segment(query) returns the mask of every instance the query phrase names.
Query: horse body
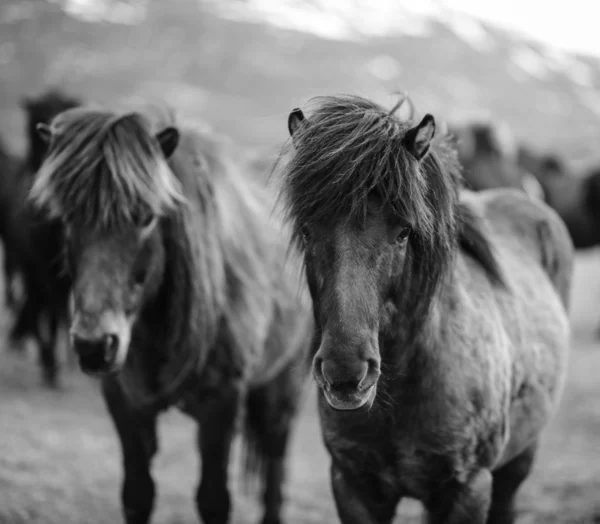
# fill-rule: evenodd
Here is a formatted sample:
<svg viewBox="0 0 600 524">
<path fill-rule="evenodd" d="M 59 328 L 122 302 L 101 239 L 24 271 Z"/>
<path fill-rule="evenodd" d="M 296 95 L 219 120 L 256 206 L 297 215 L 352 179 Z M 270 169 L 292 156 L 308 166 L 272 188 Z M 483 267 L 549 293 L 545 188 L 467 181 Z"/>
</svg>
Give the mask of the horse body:
<svg viewBox="0 0 600 524">
<path fill-rule="evenodd" d="M 357 97 L 326 97 L 308 120 L 297 110 L 289 116 L 295 154 L 286 166 L 284 191 L 296 239 L 304 245 L 306 269 L 319 335 L 313 358 L 313 374 L 320 388 L 319 409 L 325 443 L 332 457 L 332 487 L 342 523 L 391 523 L 401 497 L 410 496 L 423 501 L 431 523 L 511 523 L 514 494 L 530 471 L 539 435 L 557 406 L 565 377 L 569 330 L 566 313 L 573 262 L 573 248 L 563 223 L 550 208 L 514 190 L 491 190 L 479 195 L 465 191 L 457 201 L 459 176 L 449 153 L 431 144 L 434 128 L 433 118 L 427 115 L 418 126 L 410 127 L 373 103 Z"/>
<path fill-rule="evenodd" d="M 570 176 L 563 176 L 559 177 L 550 177 L 542 182 L 547 203 L 559 214 L 564 221 L 571 235 L 574 244 L 577 249 L 588 249 L 600 244 L 600 230 L 597 226 L 600 222 L 600 217 L 596 206 L 589 206 L 588 201 L 590 193 L 590 186 L 595 182 L 591 177 L 577 178 Z"/>
<path fill-rule="evenodd" d="M 56 386 L 58 367 L 56 357 L 56 350 L 59 326 L 67 319 L 67 304 L 70 284 L 62 269 L 62 233 L 60 221 L 48 221 L 29 205 L 27 198 L 35 173 L 39 169 L 47 148 L 35 132 L 35 125 L 41 122 L 47 123 L 59 113 L 80 104 L 79 100 L 58 91 L 51 90 L 38 97 L 23 99 L 22 104 L 27 116 L 27 131 L 29 146 L 25 159 L 21 160 L 3 180 L 3 199 L 2 236 L 5 246 L 5 275 L 7 291 L 7 303 L 16 310 L 16 320 L 9 337 L 13 343 L 18 343 L 31 334 L 38 344 L 43 377 L 47 385 Z M 23 273 L 25 296 L 23 303 L 17 305 L 12 289 L 12 282 L 17 272 Z"/>
<path fill-rule="evenodd" d="M 456 137 L 460 163 L 464 166 L 463 177 L 469 188 L 476 191 L 499 188 L 512 188 L 522 190 L 529 195 L 539 199 L 543 198 L 543 191 L 537 179 L 519 166 L 517 159 L 517 151 L 514 138 L 509 128 L 490 121 L 485 120 L 455 125 L 452 130 L 452 134 Z"/>
<path fill-rule="evenodd" d="M 189 127 L 176 128 L 167 114 L 116 113 L 86 108 L 65 113 L 42 131 L 50 136 L 51 150 L 31 194 L 51 215 L 61 214 L 66 222 L 68 259 L 74 279 L 74 313 L 71 328 L 73 345 L 85 372 L 108 374 L 103 380 L 103 392 L 122 444 L 125 476 L 122 495 L 125 519 L 128 523 L 149 522 L 156 488 L 150 472 L 151 460 L 157 451 L 156 420 L 161 410 L 175 405 L 199 421 L 199 446 L 202 457 L 202 478 L 196 494 L 197 509 L 206 524 L 227 522 L 232 502 L 227 485 L 230 448 L 239 417 L 244 416 L 250 469 L 264 474 L 264 523 L 279 523 L 283 497 L 281 488 L 288 437 L 308 370 L 306 356 L 313 321 L 296 258 L 281 236 L 282 224 L 272 216 L 269 196 L 242 173 L 219 142 L 207 134 Z M 85 145 L 73 143 L 79 137 Z"/>
<path fill-rule="evenodd" d="M 451 279 L 433 306 L 432 316 L 422 343 L 409 348 L 391 341 L 380 349 L 393 363 L 392 378 L 387 379 L 370 409 L 359 413 L 333 412 L 323 394 L 319 400 L 325 441 L 334 465 L 361 482 L 388 495 L 396 504 L 404 495 L 418 499 L 431 509 L 439 503 L 431 494 L 443 491 L 450 478 L 466 482 L 480 469 L 498 469 L 523 453 L 534 443 L 556 408 L 565 374 L 569 327 L 564 311 L 568 299 L 570 259 L 559 259 L 552 244 L 570 244 L 563 226 L 546 210 L 511 191 L 489 191 L 483 196 L 469 197 L 470 204 L 479 208 L 486 219 L 509 290 L 496 294 L 487 272 L 480 262 L 462 253 L 458 256 Z M 549 227 L 548 234 L 539 229 Z"/>
</svg>

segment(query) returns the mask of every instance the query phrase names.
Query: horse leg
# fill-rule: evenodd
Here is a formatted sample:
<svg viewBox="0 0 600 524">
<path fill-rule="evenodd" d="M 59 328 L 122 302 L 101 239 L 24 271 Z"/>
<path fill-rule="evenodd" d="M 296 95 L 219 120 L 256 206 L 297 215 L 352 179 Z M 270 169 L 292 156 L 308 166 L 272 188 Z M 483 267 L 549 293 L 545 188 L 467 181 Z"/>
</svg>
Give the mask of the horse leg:
<svg viewBox="0 0 600 524">
<path fill-rule="evenodd" d="M 4 263 L 5 285 L 5 301 L 8 308 L 13 311 L 17 304 L 17 298 L 15 294 L 14 281 L 17 271 L 17 264 L 14 255 L 11 254 L 10 250 L 4 249 Z"/>
<path fill-rule="evenodd" d="M 282 487 L 285 481 L 285 460 L 291 427 L 298 410 L 298 405 L 305 377 L 293 366 L 289 366 L 277 377 L 266 385 L 250 391 L 248 397 L 246 405 L 246 425 L 248 429 L 248 438 L 254 440 L 254 451 L 260 456 L 255 458 L 264 462 L 264 489 L 263 495 L 264 513 L 262 524 L 281 524 L 281 511 L 283 504 L 283 498 Z"/>
<path fill-rule="evenodd" d="M 427 504 L 428 516 L 428 524 L 486 524 L 492 496 L 492 473 L 488 470 L 480 470 L 473 475 L 470 480 L 465 483 L 453 482 L 449 485 L 441 487 L 441 495 Z"/>
<path fill-rule="evenodd" d="M 45 317 L 47 321 L 47 331 L 42 324 L 38 329 L 39 339 L 40 362 L 42 370 L 42 376 L 44 383 L 50 387 L 57 387 L 58 367 L 56 353 L 56 345 L 58 326 L 58 322 L 56 316 L 53 312 L 49 311 L 47 315 L 40 314 L 39 322 L 42 323 Z"/>
<path fill-rule="evenodd" d="M 120 385 L 115 377 L 106 377 L 102 383 L 102 391 L 109 412 L 116 427 L 121 444 L 124 470 L 124 477 L 121 494 L 122 505 L 126 524 L 145 524 L 149 522 L 155 497 L 155 485 L 150 472 L 151 461 L 158 448 L 156 428 L 157 412 L 142 412 L 132 409 Z"/>
<path fill-rule="evenodd" d="M 198 442 L 202 460 L 201 470 L 201 480 L 196 493 L 196 503 L 199 514 L 205 524 L 226 524 L 229 519 L 231 508 L 231 499 L 228 487 L 228 468 L 232 443 L 234 435 L 239 403 L 239 392 L 233 388 L 225 388 L 217 394 L 203 401 L 198 420 L 200 427 L 198 437 Z"/>
<path fill-rule="evenodd" d="M 396 509 L 401 499 L 401 495 L 391 496 L 381 496 L 374 493 L 372 487 L 363 482 L 358 481 L 352 482 L 355 478 L 347 475 L 333 463 L 331 469 L 331 481 L 334 498 L 339 518 L 342 524 L 391 524 L 395 516 Z"/>
<path fill-rule="evenodd" d="M 537 442 L 529 447 L 519 455 L 493 473 L 492 501 L 487 524 L 512 524 L 515 519 L 514 505 L 516 494 L 521 484 L 528 476 L 531 470 L 537 448 Z"/>
</svg>

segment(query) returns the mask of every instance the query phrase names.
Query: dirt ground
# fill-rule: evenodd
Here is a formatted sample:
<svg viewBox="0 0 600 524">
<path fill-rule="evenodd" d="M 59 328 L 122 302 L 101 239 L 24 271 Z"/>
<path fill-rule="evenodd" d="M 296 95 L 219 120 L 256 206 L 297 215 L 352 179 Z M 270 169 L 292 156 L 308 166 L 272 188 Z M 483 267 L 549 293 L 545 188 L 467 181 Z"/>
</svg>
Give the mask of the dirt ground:
<svg viewBox="0 0 600 524">
<path fill-rule="evenodd" d="M 95 383 L 74 369 L 64 371 L 62 391 L 55 392 L 40 388 L 37 365 L 21 356 L 3 350 L 0 354 L 0 524 L 105 524 L 119 522 L 120 456 L 115 433 L 107 416 Z M 573 347 L 569 378 L 561 408 L 545 435 L 534 473 L 523 487 L 519 500 L 519 524 L 569 524 L 600 523 L 600 343 L 595 341 L 593 334 L 600 320 L 600 252 L 578 256 L 572 311 Z M 301 524 L 337 522 L 328 480 L 329 461 L 321 441 L 316 413 L 314 392 L 311 387 L 294 437 L 288 488 L 287 522 Z M 193 493 L 197 482 L 198 460 L 194 445 L 195 429 L 191 421 L 174 411 L 165 415 L 160 424 L 161 450 L 153 466 L 159 492 L 153 522 L 171 524 L 198 523 L 193 504 Z M 259 517 L 256 499 L 241 493 L 238 488 L 237 461 L 234 459 L 232 481 L 234 488 L 234 523 L 256 522 Z M 419 522 L 420 505 L 407 499 L 400 505 L 397 522 Z"/>
</svg>

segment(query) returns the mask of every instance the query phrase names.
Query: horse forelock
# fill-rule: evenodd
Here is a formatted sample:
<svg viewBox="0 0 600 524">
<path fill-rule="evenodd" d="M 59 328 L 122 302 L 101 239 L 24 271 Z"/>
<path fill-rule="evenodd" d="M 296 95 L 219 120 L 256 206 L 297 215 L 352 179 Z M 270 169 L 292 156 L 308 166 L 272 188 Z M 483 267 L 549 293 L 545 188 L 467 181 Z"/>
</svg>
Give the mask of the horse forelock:
<svg viewBox="0 0 600 524">
<path fill-rule="evenodd" d="M 141 113 L 117 114 L 107 111 L 85 108 L 70 109 L 59 115 L 52 123 L 53 134 L 48 154 L 37 175 L 31 191 L 32 200 L 53 215 L 59 215 L 68 222 L 96 229 L 115 229 L 137 224 L 149 215 L 166 215 L 184 201 L 178 181 L 171 171 L 154 136 L 150 133 L 150 124 Z"/>
<path fill-rule="evenodd" d="M 313 98 L 314 108 L 308 118 L 309 124 L 299 127 L 289 151 L 285 148 L 281 159 L 290 152 L 290 157 L 283 165 L 281 196 L 293 231 L 293 240 L 300 246 L 303 226 L 313 223 L 333 223 L 343 220 L 363 222 L 365 218 L 369 194 L 378 193 L 385 206 L 410 222 L 412 229 L 407 265 L 399 286 L 406 310 L 412 310 L 412 317 L 418 324 L 427 313 L 434 294 L 445 274 L 457 245 L 456 201 L 461 177 L 456 151 L 449 136 L 438 137 L 432 144 L 429 154 L 419 163 L 405 147 L 402 140 L 413 123 L 400 120 L 390 111 L 364 98 L 353 96 Z"/>
</svg>

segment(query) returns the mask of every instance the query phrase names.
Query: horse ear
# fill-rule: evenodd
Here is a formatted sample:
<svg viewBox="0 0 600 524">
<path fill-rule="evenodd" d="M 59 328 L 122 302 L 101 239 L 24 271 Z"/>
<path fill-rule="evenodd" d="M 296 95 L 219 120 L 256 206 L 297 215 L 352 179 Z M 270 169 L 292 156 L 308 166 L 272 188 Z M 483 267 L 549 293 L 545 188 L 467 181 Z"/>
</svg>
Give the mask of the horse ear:
<svg viewBox="0 0 600 524">
<path fill-rule="evenodd" d="M 38 123 L 36 126 L 36 131 L 38 135 L 45 144 L 49 144 L 52 134 L 52 133 L 50 128 L 51 127 L 44 123 Z"/>
<path fill-rule="evenodd" d="M 293 142 L 296 147 L 297 143 L 297 134 L 301 127 L 308 127 L 309 123 L 308 119 L 306 119 L 301 109 L 295 107 L 290 113 L 288 119 L 288 129 Z"/>
<path fill-rule="evenodd" d="M 180 134 L 177 128 L 173 127 L 168 127 L 156 134 L 156 138 L 158 141 L 165 157 L 165 158 L 169 159 L 176 149 L 179 143 Z"/>
<path fill-rule="evenodd" d="M 430 148 L 431 143 L 434 136 L 436 127 L 434 117 L 430 114 L 426 114 L 418 125 L 410 129 L 406 134 L 403 140 L 404 145 L 409 152 L 418 160 L 420 160 L 426 155 Z"/>
<path fill-rule="evenodd" d="M 306 122 L 306 119 L 301 109 L 295 107 L 290 113 L 288 119 L 288 129 L 291 137 L 293 137 L 302 124 Z"/>
</svg>

